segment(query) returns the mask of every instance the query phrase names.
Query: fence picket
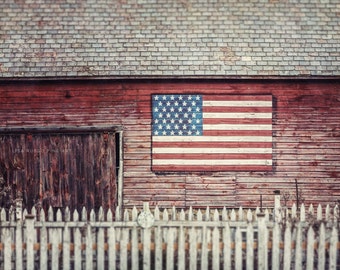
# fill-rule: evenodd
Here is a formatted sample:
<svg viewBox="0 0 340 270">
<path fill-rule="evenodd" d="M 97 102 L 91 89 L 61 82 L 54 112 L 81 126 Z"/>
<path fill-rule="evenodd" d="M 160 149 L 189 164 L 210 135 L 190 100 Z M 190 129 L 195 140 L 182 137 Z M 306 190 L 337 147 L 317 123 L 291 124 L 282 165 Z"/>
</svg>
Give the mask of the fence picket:
<svg viewBox="0 0 340 270">
<path fill-rule="evenodd" d="M 151 212 L 147 203 L 143 209 L 154 215 L 154 221 L 145 229 L 140 220 L 137 208 L 124 210 L 122 219 L 115 221 L 110 208 L 105 215 L 101 207 L 96 215 L 93 209 L 88 211 L 84 207 L 81 212 L 81 220 L 76 210 L 71 214 L 67 207 L 62 214 L 60 208 L 56 213 L 49 208 L 46 216 L 42 209 L 38 211 L 34 208 L 30 210 L 31 215 L 23 215 L 23 219 L 18 218 L 17 211 L 7 212 L 0 208 L 0 269 L 7 269 L 81 269 L 130 269 L 134 270 L 145 269 L 214 269 L 297 269 L 339 269 L 339 241 L 338 230 L 339 210 L 337 205 L 331 210 L 330 206 L 317 206 L 315 213 L 313 205 L 309 206 L 306 219 L 305 207 L 302 203 L 299 211 L 294 204 L 290 209 L 285 208 L 266 209 L 254 216 L 261 209 L 253 210 L 240 208 L 227 210 L 224 206 L 222 210 L 207 208 L 203 210 L 190 208 L 186 211 L 174 207 L 160 211 L 157 205 Z M 28 213 L 25 208 L 21 213 Z M 281 217 L 276 216 L 279 210 Z M 270 262 L 267 258 L 271 254 Z M 315 234 L 314 228 L 318 228 Z"/>
<path fill-rule="evenodd" d="M 241 232 L 240 227 L 238 227 L 236 228 L 235 237 L 235 269 L 240 270 L 242 269 L 242 236 Z"/>
<path fill-rule="evenodd" d="M 319 235 L 318 252 L 318 269 L 325 269 L 325 251 L 326 243 L 325 228 L 324 223 L 321 223 L 319 230 Z"/>
<path fill-rule="evenodd" d="M 11 233 L 9 228 L 3 228 L 2 235 L 3 240 L 4 244 L 4 250 L 3 254 L 4 258 L 4 269 L 12 269 L 11 260 L 12 253 L 11 242 Z"/>
<path fill-rule="evenodd" d="M 308 230 L 307 237 L 307 243 L 306 260 L 306 270 L 313 270 L 314 268 L 314 234 L 315 234 L 313 229 L 311 225 Z"/>
<path fill-rule="evenodd" d="M 329 268 L 330 270 L 334 270 L 337 269 L 337 254 L 338 236 L 338 230 L 336 226 L 333 226 L 330 239 L 329 258 Z"/>
<path fill-rule="evenodd" d="M 254 269 L 254 231 L 252 223 L 249 222 L 247 227 L 246 240 L 246 269 Z"/>
<path fill-rule="evenodd" d="M 23 252 L 22 247 L 23 243 L 22 234 L 22 219 L 18 220 L 16 224 L 15 237 L 15 269 L 18 270 L 22 270 L 23 268 Z"/>
<path fill-rule="evenodd" d="M 292 245 L 291 238 L 292 237 L 291 230 L 291 225 L 289 221 L 288 223 L 287 221 L 286 226 L 284 233 L 284 259 L 283 264 L 284 262 L 283 269 L 286 270 L 290 270 L 291 268 L 291 243 Z"/>
</svg>

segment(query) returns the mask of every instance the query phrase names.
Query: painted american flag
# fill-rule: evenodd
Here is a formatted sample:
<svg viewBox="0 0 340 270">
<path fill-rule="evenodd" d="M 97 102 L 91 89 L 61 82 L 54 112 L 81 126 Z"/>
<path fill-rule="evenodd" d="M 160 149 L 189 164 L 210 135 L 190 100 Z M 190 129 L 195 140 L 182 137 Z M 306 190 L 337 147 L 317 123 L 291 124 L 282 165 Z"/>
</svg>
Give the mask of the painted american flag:
<svg viewBox="0 0 340 270">
<path fill-rule="evenodd" d="M 152 96 L 152 171 L 195 171 L 199 172 L 206 171 L 265 171 L 272 170 L 272 95 L 212 95 L 190 94 L 161 94 Z"/>
</svg>

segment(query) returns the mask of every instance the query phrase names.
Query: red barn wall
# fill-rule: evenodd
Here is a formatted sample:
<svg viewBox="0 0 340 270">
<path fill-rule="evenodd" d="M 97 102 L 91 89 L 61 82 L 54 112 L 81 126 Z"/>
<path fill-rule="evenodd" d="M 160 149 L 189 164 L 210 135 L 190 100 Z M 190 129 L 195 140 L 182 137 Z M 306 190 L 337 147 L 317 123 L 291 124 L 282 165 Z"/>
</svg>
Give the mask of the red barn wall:
<svg viewBox="0 0 340 270">
<path fill-rule="evenodd" d="M 124 206 L 142 205 L 143 200 L 164 207 L 174 205 L 183 207 L 194 206 L 233 206 L 257 207 L 262 194 L 263 206 L 273 206 L 273 190 L 280 190 L 290 195 L 288 204 L 294 203 L 296 181 L 305 203 L 335 203 L 340 197 L 340 80 L 236 80 L 150 81 L 74 80 L 76 81 L 9 81 L 0 83 L 0 128 L 23 127 L 64 127 L 87 126 L 121 126 L 124 131 L 124 171 L 123 198 Z M 273 172 L 232 172 L 155 174 L 151 170 L 151 94 L 158 93 L 238 94 L 272 94 L 274 99 L 273 112 Z"/>
</svg>

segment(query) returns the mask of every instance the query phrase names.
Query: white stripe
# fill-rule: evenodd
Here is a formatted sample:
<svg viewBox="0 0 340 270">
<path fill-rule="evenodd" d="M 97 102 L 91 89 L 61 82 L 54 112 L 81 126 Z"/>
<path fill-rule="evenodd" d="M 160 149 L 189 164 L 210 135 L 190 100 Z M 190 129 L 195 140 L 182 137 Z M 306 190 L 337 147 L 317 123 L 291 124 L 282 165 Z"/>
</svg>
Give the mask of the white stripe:
<svg viewBox="0 0 340 270">
<path fill-rule="evenodd" d="M 264 124 L 204 124 L 203 127 L 204 130 L 272 130 L 272 125 Z"/>
<path fill-rule="evenodd" d="M 203 106 L 218 106 L 237 107 L 272 107 L 272 101 L 204 101 L 203 99 Z"/>
<path fill-rule="evenodd" d="M 182 159 L 164 160 L 154 159 L 153 161 L 153 165 L 182 165 L 205 166 L 209 166 L 230 165 L 272 165 L 272 161 L 270 160 L 246 160 L 248 159 L 242 160 L 229 160 L 225 159 L 221 160 L 186 160 Z"/>
<path fill-rule="evenodd" d="M 152 153 L 155 154 L 209 154 L 214 153 L 219 154 L 271 154 L 273 149 L 269 148 L 178 148 L 156 147 L 152 149 Z"/>
<path fill-rule="evenodd" d="M 226 113 L 213 113 L 203 112 L 203 118 L 236 118 L 245 119 L 270 118 L 271 120 L 272 116 L 272 113 L 232 113 L 234 112 Z"/>
<path fill-rule="evenodd" d="M 272 137 L 270 136 L 152 136 L 152 141 L 155 142 L 189 142 L 187 143 L 194 142 L 272 142 Z"/>
</svg>

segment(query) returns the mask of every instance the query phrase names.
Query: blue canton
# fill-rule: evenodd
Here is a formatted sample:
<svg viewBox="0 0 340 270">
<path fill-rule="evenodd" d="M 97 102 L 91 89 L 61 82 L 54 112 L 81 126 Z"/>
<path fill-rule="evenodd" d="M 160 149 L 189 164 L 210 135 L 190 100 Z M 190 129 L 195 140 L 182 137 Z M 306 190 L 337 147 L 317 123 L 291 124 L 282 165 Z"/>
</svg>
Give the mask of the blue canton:
<svg viewBox="0 0 340 270">
<path fill-rule="evenodd" d="M 202 95 L 152 95 L 152 134 L 155 136 L 199 136 L 203 134 L 202 115 Z"/>
</svg>

